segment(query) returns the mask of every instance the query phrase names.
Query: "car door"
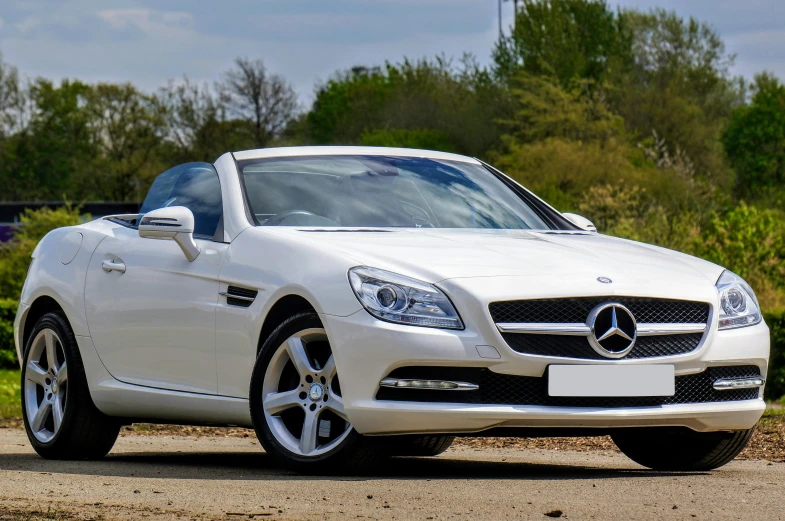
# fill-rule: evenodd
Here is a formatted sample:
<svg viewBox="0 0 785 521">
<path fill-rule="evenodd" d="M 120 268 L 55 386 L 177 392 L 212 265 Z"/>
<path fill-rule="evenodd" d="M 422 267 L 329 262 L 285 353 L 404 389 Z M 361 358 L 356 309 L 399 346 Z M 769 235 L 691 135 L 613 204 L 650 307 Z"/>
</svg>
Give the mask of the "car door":
<svg viewBox="0 0 785 521">
<path fill-rule="evenodd" d="M 223 236 L 220 224 L 222 215 L 220 183 L 213 166 L 205 163 L 189 163 L 160 174 L 151 188 L 141 210 L 141 214 L 166 206 L 186 206 L 194 215 L 195 228 L 194 239 L 201 253 L 190 263 L 175 241 L 141 238 L 134 227 L 119 227 L 99 244 L 89 264 L 85 292 L 87 318 L 92 339 L 102 361 L 112 375 L 123 382 L 165 389 L 211 394 L 217 393 L 215 346 L 215 310 L 219 295 L 218 275 L 228 245 L 214 239 Z"/>
</svg>

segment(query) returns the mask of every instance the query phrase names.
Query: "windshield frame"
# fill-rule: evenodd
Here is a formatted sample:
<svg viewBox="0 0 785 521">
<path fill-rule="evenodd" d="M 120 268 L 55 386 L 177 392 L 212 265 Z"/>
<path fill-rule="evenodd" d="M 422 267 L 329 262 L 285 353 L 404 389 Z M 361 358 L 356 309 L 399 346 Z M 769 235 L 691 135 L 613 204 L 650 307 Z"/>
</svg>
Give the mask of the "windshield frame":
<svg viewBox="0 0 785 521">
<path fill-rule="evenodd" d="M 476 158 L 477 164 L 470 161 L 457 161 L 471 165 L 480 166 L 507 188 L 542 220 L 548 228 L 544 229 L 530 229 L 527 231 L 561 231 L 568 232 L 583 231 L 564 217 L 560 213 L 530 191 L 496 168 Z M 250 225 L 257 227 L 264 227 L 254 213 L 248 196 L 243 169 L 247 166 L 282 159 L 337 159 L 349 157 L 364 156 L 368 154 L 355 154 L 348 152 L 341 154 L 304 154 L 295 156 L 269 157 L 252 158 L 239 160 L 232 154 L 242 195 L 245 213 Z M 352 229 L 373 229 L 388 230 L 388 227 L 380 226 L 291 226 L 297 228 Z M 417 159 L 417 155 L 378 154 L 379 157 L 412 158 Z M 448 228 L 452 229 L 465 229 L 480 230 L 484 228 Z M 413 227 L 397 229 L 417 229 Z"/>
</svg>

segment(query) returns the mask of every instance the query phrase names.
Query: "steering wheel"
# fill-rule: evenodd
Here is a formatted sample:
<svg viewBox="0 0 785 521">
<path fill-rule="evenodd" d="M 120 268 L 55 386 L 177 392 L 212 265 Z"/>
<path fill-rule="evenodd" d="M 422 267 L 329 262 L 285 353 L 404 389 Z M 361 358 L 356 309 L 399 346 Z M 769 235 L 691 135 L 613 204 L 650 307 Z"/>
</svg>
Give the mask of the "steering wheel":
<svg viewBox="0 0 785 521">
<path fill-rule="evenodd" d="M 262 224 L 265 226 L 289 225 L 296 226 L 340 226 L 340 224 L 333 220 L 313 213 L 305 210 L 294 209 L 281 212 L 274 215 Z"/>
</svg>

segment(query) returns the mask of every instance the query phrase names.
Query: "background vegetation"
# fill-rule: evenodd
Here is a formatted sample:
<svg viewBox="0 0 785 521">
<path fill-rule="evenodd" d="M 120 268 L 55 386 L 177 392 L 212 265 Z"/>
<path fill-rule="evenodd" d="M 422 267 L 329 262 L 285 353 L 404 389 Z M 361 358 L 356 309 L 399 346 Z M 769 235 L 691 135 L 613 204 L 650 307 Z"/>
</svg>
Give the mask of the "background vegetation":
<svg viewBox="0 0 785 521">
<path fill-rule="evenodd" d="M 663 10 L 612 10 L 603 0 L 523 0 L 514 28 L 494 46 L 492 65 L 482 68 L 470 55 L 454 61 L 445 57 L 362 66 L 339 72 L 317 87 L 311 107 L 301 107 L 288 81 L 268 71 L 261 60 L 238 59 L 215 85 L 197 85 L 183 77 L 153 93 L 142 92 L 130 84 L 87 84 L 75 79 L 55 83 L 44 78 L 28 78 L 0 60 L 0 200 L 140 201 L 155 175 L 178 162 L 213 160 L 224 151 L 276 145 L 315 144 L 357 144 L 430 148 L 472 155 L 490 161 L 562 210 L 581 213 L 594 221 L 603 233 L 649 242 L 697 255 L 726 266 L 745 278 L 754 286 L 774 333 L 778 376 L 770 378 L 769 393 L 785 394 L 784 334 L 785 272 L 785 84 L 764 70 L 751 81 L 732 75 L 733 56 L 726 51 L 721 36 L 708 24 Z M 0 331 L 0 363 L 12 361 L 7 345 L 8 325 L 34 244 L 50 227 L 78 221 L 78 211 L 71 208 L 28 215 L 15 240 L 0 249 L 0 299 Z"/>
</svg>

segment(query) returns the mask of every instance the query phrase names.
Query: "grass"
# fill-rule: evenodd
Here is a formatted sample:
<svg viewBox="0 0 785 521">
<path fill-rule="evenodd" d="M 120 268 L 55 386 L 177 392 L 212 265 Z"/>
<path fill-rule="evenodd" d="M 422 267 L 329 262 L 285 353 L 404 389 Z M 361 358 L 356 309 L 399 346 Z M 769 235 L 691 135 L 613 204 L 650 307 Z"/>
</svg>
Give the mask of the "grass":
<svg viewBox="0 0 785 521">
<path fill-rule="evenodd" d="M 0 420 L 7 419 L 16 419 L 21 418 L 21 401 L 20 370 L 6 370 L 0 369 Z"/>
</svg>

